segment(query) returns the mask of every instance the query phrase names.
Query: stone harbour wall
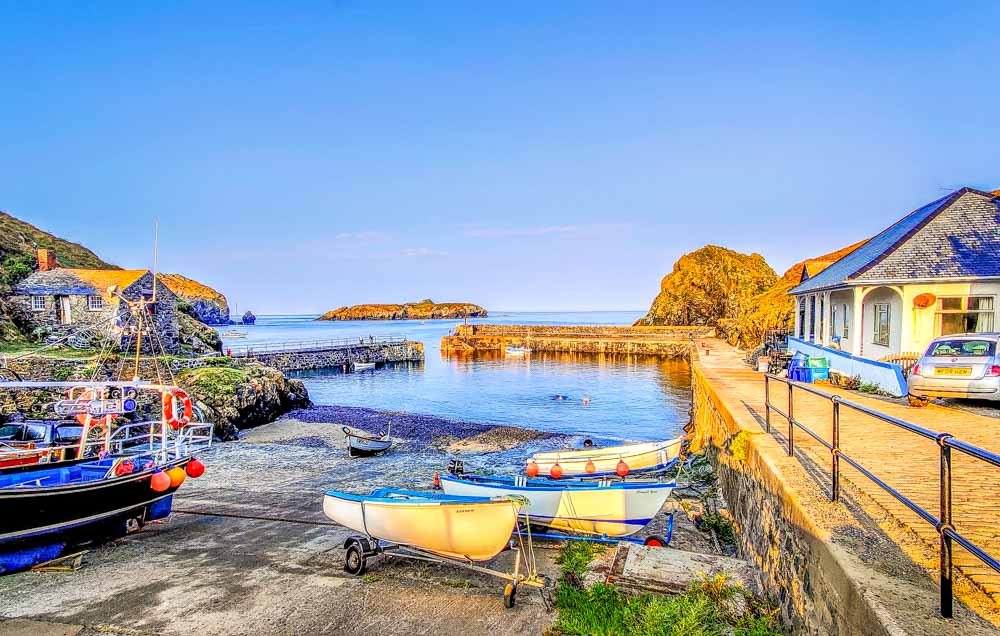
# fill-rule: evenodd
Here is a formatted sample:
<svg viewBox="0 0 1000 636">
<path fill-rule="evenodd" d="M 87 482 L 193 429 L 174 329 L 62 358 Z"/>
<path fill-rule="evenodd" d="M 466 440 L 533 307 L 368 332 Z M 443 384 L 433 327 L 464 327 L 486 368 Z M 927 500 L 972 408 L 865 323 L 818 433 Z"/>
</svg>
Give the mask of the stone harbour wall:
<svg viewBox="0 0 1000 636">
<path fill-rule="evenodd" d="M 741 555 L 756 565 L 760 571 L 762 588 L 778 602 L 784 621 L 797 633 L 822 634 L 890 634 L 877 607 L 870 603 L 843 553 L 829 541 L 830 531 L 817 525 L 815 511 L 828 508 L 829 504 L 813 485 L 803 489 L 795 476 L 803 470 L 796 459 L 788 457 L 773 438 L 765 434 L 755 420 L 745 421 L 747 411 L 721 397 L 717 388 L 725 386 L 725 379 L 708 377 L 699 366 L 696 353 L 692 366 L 692 421 L 687 425 L 692 451 L 706 453 L 717 473 L 719 486 L 737 528 Z"/>
<path fill-rule="evenodd" d="M 710 327 L 637 327 L 615 326 L 517 325 L 462 325 L 455 328 L 454 334 L 442 338 L 441 350 L 447 353 L 460 353 L 490 351 L 502 351 L 507 347 L 523 347 L 536 351 L 563 353 L 589 353 L 631 355 L 649 355 L 665 357 L 686 357 L 692 338 L 711 337 L 716 331 Z"/>
<path fill-rule="evenodd" d="M 424 360 L 424 348 L 421 342 L 408 341 L 403 343 L 393 344 L 382 344 L 378 343 L 334 348 L 327 350 L 283 351 L 254 353 L 251 349 L 246 356 L 238 359 L 252 359 L 285 372 L 292 371 L 302 371 L 329 368 L 336 368 L 354 362 L 373 362 L 377 363 L 398 362 L 419 362 Z"/>
</svg>

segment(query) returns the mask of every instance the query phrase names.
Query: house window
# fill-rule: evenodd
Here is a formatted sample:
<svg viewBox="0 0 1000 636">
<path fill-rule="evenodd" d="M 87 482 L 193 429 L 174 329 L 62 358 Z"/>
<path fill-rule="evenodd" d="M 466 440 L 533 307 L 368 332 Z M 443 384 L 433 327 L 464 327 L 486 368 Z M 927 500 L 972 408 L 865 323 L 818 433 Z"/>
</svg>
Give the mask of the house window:
<svg viewBox="0 0 1000 636">
<path fill-rule="evenodd" d="M 886 303 L 878 303 L 873 305 L 874 317 L 874 322 L 873 343 L 882 346 L 889 346 L 890 334 L 890 306 Z"/>
<path fill-rule="evenodd" d="M 88 309 L 91 311 L 99 311 L 104 309 L 104 300 L 101 296 L 97 295 L 88 295 Z"/>
<path fill-rule="evenodd" d="M 831 318 L 828 333 L 831 340 L 836 337 L 836 325 L 838 321 L 838 305 L 832 305 L 831 310 Z"/>
<path fill-rule="evenodd" d="M 939 336 L 962 333 L 981 333 L 994 331 L 994 296 L 969 296 L 967 297 L 943 297 L 938 299 L 937 324 Z"/>
<path fill-rule="evenodd" d="M 805 305 L 806 307 L 805 298 L 799 300 L 799 306 L 798 310 L 799 320 L 799 328 L 798 337 L 804 338 L 805 334 L 805 320 L 806 314 Z"/>
<path fill-rule="evenodd" d="M 31 309 L 34 311 L 44 311 L 46 307 L 45 296 L 31 296 Z"/>
<path fill-rule="evenodd" d="M 849 338 L 849 321 L 848 306 L 846 303 L 842 305 L 843 309 L 843 317 L 842 334 L 842 338 L 845 339 Z"/>
</svg>

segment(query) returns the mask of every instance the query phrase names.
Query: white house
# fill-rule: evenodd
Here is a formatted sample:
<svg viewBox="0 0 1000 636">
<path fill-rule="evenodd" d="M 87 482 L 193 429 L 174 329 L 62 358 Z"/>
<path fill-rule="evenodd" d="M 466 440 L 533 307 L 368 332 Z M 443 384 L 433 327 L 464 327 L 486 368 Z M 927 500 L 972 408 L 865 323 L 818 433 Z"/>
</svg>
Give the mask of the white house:
<svg viewBox="0 0 1000 636">
<path fill-rule="evenodd" d="M 997 314 L 1000 291 L 1000 190 L 990 193 L 965 187 L 913 211 L 847 255 L 818 272 L 805 268 L 801 283 L 790 291 L 798 303 L 791 348 L 806 349 L 820 347 L 843 351 L 844 357 L 853 359 L 852 372 L 860 360 L 877 360 L 904 352 L 923 352 L 934 337 L 954 333 L 1000 331 Z"/>
</svg>

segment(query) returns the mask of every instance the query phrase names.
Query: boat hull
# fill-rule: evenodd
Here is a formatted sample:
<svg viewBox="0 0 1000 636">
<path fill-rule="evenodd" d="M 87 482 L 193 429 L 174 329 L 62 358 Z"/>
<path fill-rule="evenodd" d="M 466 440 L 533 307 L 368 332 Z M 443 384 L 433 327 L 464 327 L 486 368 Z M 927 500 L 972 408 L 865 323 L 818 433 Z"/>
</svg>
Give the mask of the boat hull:
<svg viewBox="0 0 1000 636">
<path fill-rule="evenodd" d="M 564 477 L 599 477 L 615 475 L 619 461 L 624 461 L 629 469 L 629 474 L 637 474 L 655 472 L 668 468 L 679 455 L 682 440 L 678 438 L 673 440 L 595 449 L 558 452 L 535 453 L 527 461 L 527 465 L 534 461 L 538 465 L 539 475 L 546 476 L 557 462 L 560 466 Z M 593 471 L 588 472 L 588 462 L 593 462 Z"/>
<path fill-rule="evenodd" d="M 85 534 L 88 526 L 132 516 L 170 496 L 177 489 L 172 487 L 158 493 L 150 488 L 150 478 L 154 471 L 150 469 L 136 472 L 126 476 L 46 487 L 0 488 L 0 550 L 6 550 L 11 546 L 41 537 L 63 533 Z M 49 474 L 53 471 L 81 470 L 76 466 L 60 466 L 36 471 L 17 471 L 17 480 L 36 474 Z M 160 466 L 164 469 L 187 464 L 188 457 Z"/>
<path fill-rule="evenodd" d="M 551 485 L 535 480 L 521 480 L 522 485 L 515 485 L 515 480 L 499 478 L 481 481 L 459 477 L 443 477 L 441 481 L 443 490 L 450 495 L 480 497 L 519 496 L 528 499 L 526 513 L 532 523 L 558 530 L 584 534 L 614 537 L 628 536 L 642 530 L 661 509 L 674 487 L 674 483 L 651 483 L 631 482 L 608 484 L 593 482 L 555 482 Z"/>
<path fill-rule="evenodd" d="M 520 504 L 510 500 L 498 501 L 454 502 L 417 499 L 403 499 L 396 501 L 380 497 L 361 497 L 332 491 L 325 494 L 323 508 L 326 516 L 339 524 L 377 539 L 414 547 L 448 558 L 477 561 L 485 561 L 493 558 L 506 547 L 516 525 Z"/>
</svg>

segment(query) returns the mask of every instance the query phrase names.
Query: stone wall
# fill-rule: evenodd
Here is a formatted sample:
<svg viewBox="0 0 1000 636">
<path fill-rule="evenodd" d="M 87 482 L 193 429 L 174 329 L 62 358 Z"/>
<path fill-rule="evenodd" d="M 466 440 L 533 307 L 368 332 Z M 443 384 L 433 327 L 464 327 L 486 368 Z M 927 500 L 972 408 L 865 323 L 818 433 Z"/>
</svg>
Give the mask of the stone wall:
<svg viewBox="0 0 1000 636">
<path fill-rule="evenodd" d="M 849 533 L 854 520 L 844 507 L 829 503 L 797 459 L 790 457 L 748 412 L 745 405 L 725 392 L 733 377 L 714 377 L 701 367 L 696 353 L 692 365 L 692 420 L 687 427 L 692 451 L 706 453 L 717 472 L 719 487 L 737 527 L 740 554 L 759 568 L 762 587 L 778 603 L 784 620 L 797 633 L 822 634 L 891 634 L 918 633 L 898 629 L 878 598 L 886 590 L 910 588 L 895 578 L 884 582 L 847 549 L 830 538 L 835 533 Z"/>
<path fill-rule="evenodd" d="M 441 348 L 444 352 L 502 351 L 508 346 L 525 347 L 535 351 L 566 353 L 590 353 L 632 355 L 649 355 L 665 357 L 685 357 L 692 338 L 709 337 L 714 335 L 714 327 L 663 327 L 531 325 L 462 325 L 455 328 L 454 335 L 442 337 Z"/>
<path fill-rule="evenodd" d="M 283 371 L 301 371 L 328 368 L 336 368 L 354 362 L 373 362 L 377 363 L 415 361 L 424 361 L 424 343 L 408 341 L 400 344 L 368 344 L 324 350 L 292 351 L 288 352 L 280 351 L 255 353 L 251 351 L 243 359 L 255 360 Z"/>
</svg>

